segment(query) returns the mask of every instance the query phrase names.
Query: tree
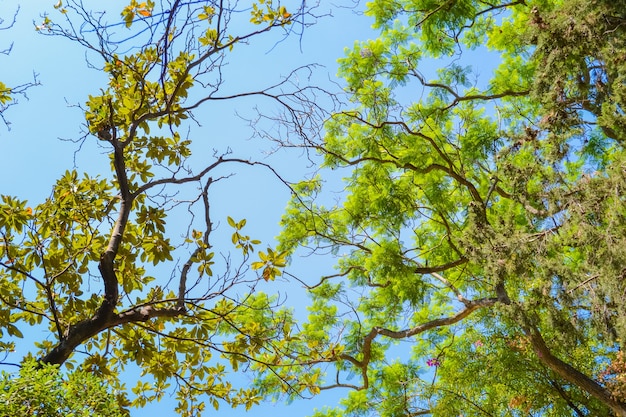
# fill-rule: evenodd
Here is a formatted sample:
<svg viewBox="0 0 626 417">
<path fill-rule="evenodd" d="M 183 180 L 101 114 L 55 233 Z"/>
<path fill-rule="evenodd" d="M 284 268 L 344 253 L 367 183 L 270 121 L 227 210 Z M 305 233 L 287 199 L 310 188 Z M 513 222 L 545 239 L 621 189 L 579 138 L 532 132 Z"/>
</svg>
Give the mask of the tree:
<svg viewBox="0 0 626 417">
<path fill-rule="evenodd" d="M 105 379 L 125 405 L 127 391 L 121 375 L 127 367 L 138 366 L 141 378 L 133 388 L 132 406 L 141 406 L 174 389 L 178 402 L 177 411 L 183 415 L 199 415 L 208 403 L 217 409 L 221 402 L 249 407 L 261 400 L 255 388 L 244 385 L 238 386 L 226 377 L 227 365 L 235 371 L 259 359 L 260 353 L 271 352 L 275 358 L 264 365 L 277 365 L 282 335 L 290 321 L 290 313 L 279 308 L 279 300 L 257 289 L 258 284 L 274 279 L 284 261 L 282 254 L 269 250 L 258 252 L 262 260 L 250 266 L 250 261 L 260 242 L 244 233 L 245 220 L 212 218 L 211 193 L 216 184 L 226 180 L 235 167 L 254 167 L 270 173 L 282 184 L 279 175 L 267 164 L 233 156 L 228 150 L 192 159 L 193 140 L 183 132 L 191 132 L 195 110 L 208 103 L 222 103 L 244 97 L 255 97 L 284 112 L 283 121 L 293 129 L 306 129 L 321 113 L 324 90 L 296 83 L 307 79 L 313 67 L 296 68 L 255 90 L 233 91 L 224 67 L 228 57 L 268 32 L 277 33 L 276 43 L 314 22 L 313 7 L 304 3 L 289 9 L 277 2 L 262 0 L 242 8 L 235 2 L 192 1 L 142 2 L 131 0 L 122 11 L 90 10 L 80 1 L 59 1 L 54 14 L 46 15 L 35 28 L 44 35 L 56 36 L 84 47 L 88 65 L 104 73 L 107 83 L 95 88 L 80 108 L 85 118 L 82 135 L 76 140 L 77 148 L 96 141 L 110 162 L 111 172 L 104 175 L 68 169 L 54 184 L 50 196 L 37 204 L 12 196 L 0 196 L 0 348 L 5 352 L 4 364 L 16 358 L 16 341 L 31 328 L 47 330 L 46 337 L 36 341 L 37 350 L 26 355 L 40 363 L 43 371 L 50 365 L 63 365 L 65 370 L 79 369 Z M 212 239 L 218 220 L 232 228 L 232 248 Z"/>
<path fill-rule="evenodd" d="M 65 379 L 61 375 L 57 366 L 49 365 L 39 366 L 31 361 L 25 363 L 21 368 L 17 379 L 4 371 L 0 377 L 0 414 L 6 416 L 43 416 L 47 417 L 60 416 L 86 417 L 96 415 L 100 417 L 121 417 L 127 415 L 113 394 L 109 392 L 101 379 L 84 371 L 75 372 Z"/>
<path fill-rule="evenodd" d="M 431 1 L 376 0 L 369 3 L 367 12 L 380 32 L 379 38 L 356 43 L 341 61 L 341 72 L 352 95 L 353 109 L 336 113 L 327 124 L 324 141 L 283 142 L 283 146 L 316 149 L 325 159 L 320 175 L 301 183 L 284 217 L 281 248 L 294 258 L 304 246 L 310 254 L 336 255 L 336 271 L 319 279 L 303 278 L 313 299 L 309 319 L 293 339 L 294 362 L 307 363 L 309 374 L 318 376 L 318 390 L 340 387 L 352 389 L 339 407 L 318 412 L 316 416 L 410 415 L 465 416 L 529 415 L 626 415 L 624 397 L 626 318 L 624 171 L 626 42 L 626 2 L 609 0 Z M 330 169 L 344 175 L 340 201 L 328 197 L 334 183 Z M 282 382 L 269 374 L 263 382 L 269 393 Z M 431 63 L 439 66 L 436 72 L 427 72 Z"/>
</svg>

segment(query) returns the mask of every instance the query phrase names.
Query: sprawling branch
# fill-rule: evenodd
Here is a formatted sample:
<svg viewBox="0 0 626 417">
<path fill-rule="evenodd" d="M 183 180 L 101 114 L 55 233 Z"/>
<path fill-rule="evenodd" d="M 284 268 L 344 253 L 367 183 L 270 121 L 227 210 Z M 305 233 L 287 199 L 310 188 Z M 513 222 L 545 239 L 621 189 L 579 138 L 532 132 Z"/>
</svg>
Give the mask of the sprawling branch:
<svg viewBox="0 0 626 417">
<path fill-rule="evenodd" d="M 375 327 L 364 337 L 361 349 L 361 360 L 344 353 L 339 356 L 340 359 L 348 361 L 361 370 L 363 383 L 356 389 L 367 389 L 369 386 L 369 379 L 367 373 L 369 364 L 371 360 L 371 354 L 372 344 L 379 335 L 393 339 L 404 339 L 412 337 L 432 329 L 451 325 L 459 322 L 464 319 L 477 310 L 494 306 L 498 302 L 498 298 L 484 298 L 466 302 L 464 308 L 452 316 L 432 320 L 412 328 L 399 331 L 392 330 L 381 327 Z"/>
<path fill-rule="evenodd" d="M 412 163 L 400 161 L 392 155 L 388 154 L 393 159 L 386 159 L 367 155 L 352 159 L 346 157 L 330 150 L 322 145 L 311 145 L 316 149 L 335 158 L 347 165 L 351 166 L 358 165 L 364 162 L 376 162 L 382 164 L 392 164 L 401 169 L 408 169 L 416 172 L 420 174 L 426 174 L 433 171 L 440 171 L 446 174 L 465 187 L 469 192 L 476 203 L 482 208 L 486 207 L 484 201 L 475 185 L 461 174 L 452 159 L 446 153 L 436 142 L 433 138 L 419 131 L 416 131 L 403 121 L 385 121 L 381 123 L 373 123 L 358 115 L 353 112 L 343 113 L 343 115 L 349 116 L 357 119 L 359 123 L 366 125 L 374 129 L 381 129 L 386 126 L 395 126 L 399 127 L 408 134 L 426 140 L 445 163 L 443 164 L 434 162 L 424 166 L 418 166 Z"/>
</svg>

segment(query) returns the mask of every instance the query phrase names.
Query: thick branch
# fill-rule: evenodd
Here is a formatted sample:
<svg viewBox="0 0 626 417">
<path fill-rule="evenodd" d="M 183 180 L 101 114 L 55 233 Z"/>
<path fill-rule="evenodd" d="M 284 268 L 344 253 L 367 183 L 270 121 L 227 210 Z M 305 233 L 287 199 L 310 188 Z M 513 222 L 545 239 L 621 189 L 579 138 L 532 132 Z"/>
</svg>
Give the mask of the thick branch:
<svg viewBox="0 0 626 417">
<path fill-rule="evenodd" d="M 167 308 L 159 309 L 149 305 L 144 305 L 114 315 L 110 314 L 107 316 L 101 316 L 102 305 L 93 317 L 84 320 L 69 328 L 64 338 L 46 355 L 40 361 L 44 363 L 57 364 L 63 364 L 70 356 L 78 346 L 90 338 L 109 328 L 128 323 L 144 322 L 152 318 L 159 317 L 174 317 L 184 314 L 183 310 L 176 308 Z"/>
<path fill-rule="evenodd" d="M 123 149 L 114 133 L 111 140 L 114 150 L 114 158 L 113 163 L 120 193 L 119 215 L 114 225 L 107 247 L 101 256 L 98 267 L 104 283 L 104 299 L 92 317 L 83 320 L 66 330 L 65 334 L 60 338 L 59 344 L 41 360 L 46 363 L 60 364 L 67 360 L 75 348 L 86 340 L 96 335 L 101 331 L 111 326 L 115 308 L 118 302 L 119 294 L 118 281 L 114 267 L 114 261 L 122 241 L 131 210 L 132 198 L 129 188 L 125 165 Z"/>
<path fill-rule="evenodd" d="M 524 331 L 529 338 L 533 348 L 542 363 L 565 380 L 579 387 L 609 407 L 618 416 L 626 417 L 626 403 L 612 396 L 610 392 L 595 381 L 572 366 L 553 355 L 551 351 L 546 344 L 538 329 L 534 327 L 528 327 Z"/>
</svg>

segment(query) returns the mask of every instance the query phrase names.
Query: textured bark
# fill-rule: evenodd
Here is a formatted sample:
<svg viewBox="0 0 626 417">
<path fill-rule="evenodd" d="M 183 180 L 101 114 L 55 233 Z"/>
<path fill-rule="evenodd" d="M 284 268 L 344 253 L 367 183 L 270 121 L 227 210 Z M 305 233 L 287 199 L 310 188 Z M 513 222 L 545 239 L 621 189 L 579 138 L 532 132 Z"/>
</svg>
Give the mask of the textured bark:
<svg viewBox="0 0 626 417">
<path fill-rule="evenodd" d="M 120 199 L 119 214 L 112 230 L 107 247 L 100 259 L 98 267 L 104 284 L 104 298 L 101 304 L 92 317 L 83 320 L 74 325 L 70 326 L 62 336 L 58 344 L 46 355 L 40 360 L 45 363 L 60 364 L 66 361 L 74 350 L 85 341 L 111 326 L 114 321 L 114 313 L 119 297 L 119 285 L 114 266 L 114 262 L 121 244 L 130 213 L 132 202 L 132 197 L 129 190 L 122 144 L 118 141 L 114 131 L 110 141 L 114 148 L 114 165 L 120 193 Z"/>
<path fill-rule="evenodd" d="M 529 338 L 535 352 L 543 364 L 553 371 L 565 380 L 579 387 L 609 407 L 617 416 L 626 417 L 626 404 L 613 396 L 608 390 L 595 381 L 572 366 L 553 355 L 539 332 L 536 328 L 530 328 L 525 331 Z"/>
</svg>

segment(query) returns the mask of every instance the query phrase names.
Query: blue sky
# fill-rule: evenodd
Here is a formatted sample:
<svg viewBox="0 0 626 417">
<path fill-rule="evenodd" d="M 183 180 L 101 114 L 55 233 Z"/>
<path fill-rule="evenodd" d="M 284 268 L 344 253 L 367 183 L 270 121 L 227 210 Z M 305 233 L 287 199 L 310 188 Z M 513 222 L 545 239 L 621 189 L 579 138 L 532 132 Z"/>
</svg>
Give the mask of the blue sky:
<svg viewBox="0 0 626 417">
<path fill-rule="evenodd" d="M 54 182 L 65 170 L 74 169 L 94 175 L 108 173 L 108 159 L 93 139 L 86 141 L 80 150 L 72 140 L 80 138 L 83 113 L 77 106 L 85 103 L 89 94 L 97 94 L 100 88 L 105 86 L 106 79 L 101 72 L 88 68 L 84 50 L 66 39 L 43 36 L 35 32 L 33 24 L 42 21 L 41 14 L 52 9 L 53 2 L 21 2 L 14 0 L 0 0 L 0 18 L 5 18 L 5 27 L 19 6 L 16 23 L 11 29 L 0 31 L 0 50 L 13 45 L 10 56 L 0 55 L 0 79 L 10 86 L 32 81 L 35 73 L 41 85 L 28 90 L 28 100 L 19 97 L 19 103 L 4 114 L 11 124 L 9 129 L 0 125 L 0 147 L 4 162 L 0 166 L 0 194 L 6 194 L 29 200 L 33 206 L 50 194 Z M 321 14 L 332 11 L 333 16 L 323 18 L 315 25 L 306 29 L 302 37 L 292 37 L 280 43 L 270 35 L 261 42 L 242 47 L 227 66 L 229 88 L 245 90 L 247 85 L 258 89 L 273 84 L 295 67 L 312 63 L 321 64 L 316 79 L 330 87 L 337 70 L 336 60 L 343 56 L 344 48 L 353 45 L 354 41 L 373 37 L 369 19 L 357 13 L 363 5 L 356 8 L 337 8 L 336 3 L 324 2 L 318 10 Z M 257 139 L 250 139 L 253 133 L 237 114 L 253 117 L 257 101 L 239 100 L 228 104 L 209 105 L 193 113 L 202 125 L 194 128 L 192 139 L 198 142 L 196 155 L 218 149 L 232 148 L 235 156 L 260 160 L 274 165 L 287 180 L 294 181 L 313 171 L 308 161 L 297 153 L 266 154 L 272 145 Z M 223 224 L 221 230 L 226 234 L 225 216 L 248 219 L 247 233 L 269 244 L 279 232 L 278 222 L 289 197 L 288 191 L 264 170 L 235 168 L 237 175 L 228 179 L 213 195 L 214 218 Z M 345 391 L 336 390 L 324 393 L 312 401 L 297 401 L 288 405 L 281 402 L 254 407 L 247 415 L 243 409 L 220 408 L 219 414 L 230 416 L 279 414 L 310 415 L 315 407 L 334 404 Z M 299 308 L 298 314 L 307 314 L 302 307 L 304 298 L 297 284 L 277 280 L 274 290 L 288 296 L 288 303 Z M 173 402 L 166 401 L 133 412 L 133 416 L 173 415 Z M 329 272 L 330 265 L 319 265 L 317 269 L 299 270 L 310 279 Z M 27 340 L 36 340 L 46 335 L 42 329 L 32 329 L 32 333 L 24 332 Z M 129 386 L 135 384 L 129 374 Z"/>
</svg>

